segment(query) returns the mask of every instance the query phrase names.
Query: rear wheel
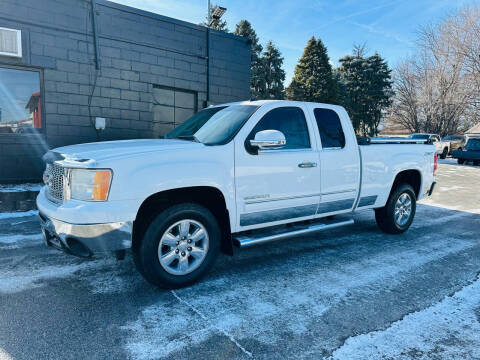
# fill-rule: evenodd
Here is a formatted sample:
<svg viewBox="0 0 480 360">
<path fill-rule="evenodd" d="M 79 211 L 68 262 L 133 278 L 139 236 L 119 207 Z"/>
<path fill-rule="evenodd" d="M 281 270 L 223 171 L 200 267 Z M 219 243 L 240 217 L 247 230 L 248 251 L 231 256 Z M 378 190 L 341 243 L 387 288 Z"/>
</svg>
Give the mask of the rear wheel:
<svg viewBox="0 0 480 360">
<path fill-rule="evenodd" d="M 148 227 L 141 243 L 136 250 L 135 262 L 139 271 L 147 281 L 162 288 L 172 289 L 186 286 L 200 279 L 209 270 L 218 254 L 221 235 L 217 221 L 213 214 L 206 208 L 200 205 L 191 203 L 172 205 L 155 217 Z"/>
<path fill-rule="evenodd" d="M 463 159 L 459 159 L 461 158 L 457 159 L 458 164 L 464 164 L 465 160 Z"/>
<path fill-rule="evenodd" d="M 480 161 L 473 161 L 473 165 L 475 166 L 479 166 L 480 165 Z"/>
<path fill-rule="evenodd" d="M 414 218 L 416 210 L 416 196 L 412 187 L 408 184 L 401 184 L 394 189 L 388 200 L 384 208 L 375 209 L 375 216 L 377 224 L 382 231 L 391 234 L 397 234 L 405 232 L 410 226 Z"/>
<path fill-rule="evenodd" d="M 444 148 L 443 151 L 440 156 L 441 159 L 445 159 L 447 156 L 448 152 L 448 148 Z"/>
</svg>

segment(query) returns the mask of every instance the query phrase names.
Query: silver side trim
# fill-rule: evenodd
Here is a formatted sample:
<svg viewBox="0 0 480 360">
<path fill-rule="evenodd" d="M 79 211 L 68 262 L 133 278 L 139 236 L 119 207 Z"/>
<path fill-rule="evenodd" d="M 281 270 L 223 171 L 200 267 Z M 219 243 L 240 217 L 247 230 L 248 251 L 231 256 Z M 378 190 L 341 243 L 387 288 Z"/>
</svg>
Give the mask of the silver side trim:
<svg viewBox="0 0 480 360">
<path fill-rule="evenodd" d="M 394 138 L 383 138 L 385 139 L 379 138 L 370 138 L 369 142 L 372 144 L 426 144 L 429 140 L 421 139 L 416 140 L 418 139 Z"/>
<path fill-rule="evenodd" d="M 355 200 L 355 199 L 351 198 L 353 199 L 346 199 L 334 201 L 326 202 L 320 202 L 317 209 L 316 214 L 322 214 L 351 209 L 354 204 Z"/>
<path fill-rule="evenodd" d="M 359 204 L 358 203 L 357 207 L 362 207 L 369 206 L 375 204 L 376 200 L 377 200 L 377 196 L 376 195 L 372 195 L 372 196 L 361 197 Z"/>
<path fill-rule="evenodd" d="M 348 189 L 339 191 L 326 192 L 320 194 L 322 195 L 331 195 L 344 193 L 353 192 L 357 190 L 353 188 L 352 189 Z"/>
<path fill-rule="evenodd" d="M 276 198 L 270 198 L 266 196 L 262 198 L 254 199 L 256 200 L 252 199 L 244 198 L 245 202 L 246 205 L 260 203 L 277 201 L 288 200 L 304 198 L 319 196 L 320 196 L 320 193 L 313 193 L 315 194 L 300 195 L 296 196 L 292 196 Z"/>
<path fill-rule="evenodd" d="M 261 211 L 249 213 L 241 214 L 240 217 L 240 226 L 246 226 L 278 221 L 303 217 L 316 215 L 314 214 L 317 209 L 318 204 L 316 202 L 315 204 L 303 205 L 293 207 L 270 210 Z"/>
<path fill-rule="evenodd" d="M 313 224 L 309 226 L 303 228 L 291 230 L 276 234 L 256 237 L 240 236 L 234 239 L 237 245 L 241 247 L 245 247 L 278 240 L 297 235 L 302 235 L 315 232 L 331 229 L 343 226 L 355 224 L 353 219 L 348 219 L 350 220 L 335 222 L 337 223 L 323 224 Z"/>
</svg>

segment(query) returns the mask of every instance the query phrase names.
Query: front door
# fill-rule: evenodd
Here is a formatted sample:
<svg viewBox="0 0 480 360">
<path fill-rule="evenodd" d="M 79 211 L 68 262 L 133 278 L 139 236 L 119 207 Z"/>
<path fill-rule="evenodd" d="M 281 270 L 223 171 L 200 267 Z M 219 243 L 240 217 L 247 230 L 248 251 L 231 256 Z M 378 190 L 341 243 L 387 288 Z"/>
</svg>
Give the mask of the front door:
<svg viewBox="0 0 480 360">
<path fill-rule="evenodd" d="M 312 130 L 312 125 L 309 121 L 303 105 L 277 107 L 267 104 L 260 108 L 235 139 L 235 170 L 237 217 L 237 224 L 239 231 L 269 225 L 288 220 L 296 221 L 315 216 L 318 205 L 320 189 L 320 173 L 315 141 Z M 256 149 L 249 146 L 249 140 L 254 138 L 256 133 L 263 130 L 278 130 L 284 134 L 287 144 L 280 149 L 255 151 Z"/>
</svg>

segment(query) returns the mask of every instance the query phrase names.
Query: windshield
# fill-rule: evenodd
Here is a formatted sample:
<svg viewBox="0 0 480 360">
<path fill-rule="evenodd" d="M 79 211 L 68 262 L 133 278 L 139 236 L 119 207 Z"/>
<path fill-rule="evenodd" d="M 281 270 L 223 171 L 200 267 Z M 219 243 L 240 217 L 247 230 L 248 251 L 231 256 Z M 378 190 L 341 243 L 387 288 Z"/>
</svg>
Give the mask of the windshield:
<svg viewBox="0 0 480 360">
<path fill-rule="evenodd" d="M 467 151 L 468 150 L 480 151 L 480 139 L 470 139 L 467 144 L 466 147 Z"/>
<path fill-rule="evenodd" d="M 223 106 L 208 108 L 201 111 L 194 115 L 165 136 L 167 138 L 177 138 L 197 141 L 207 145 L 217 145 L 224 144 L 230 141 L 252 114 L 257 110 L 258 106 L 250 105 L 231 105 L 229 106 Z"/>
<path fill-rule="evenodd" d="M 463 140 L 463 137 L 461 136 L 448 136 L 444 138 L 444 140 L 451 141 Z"/>
<path fill-rule="evenodd" d="M 409 136 L 409 138 L 414 139 L 422 140 L 426 140 L 429 139 L 429 135 L 427 134 L 413 134 Z"/>
</svg>

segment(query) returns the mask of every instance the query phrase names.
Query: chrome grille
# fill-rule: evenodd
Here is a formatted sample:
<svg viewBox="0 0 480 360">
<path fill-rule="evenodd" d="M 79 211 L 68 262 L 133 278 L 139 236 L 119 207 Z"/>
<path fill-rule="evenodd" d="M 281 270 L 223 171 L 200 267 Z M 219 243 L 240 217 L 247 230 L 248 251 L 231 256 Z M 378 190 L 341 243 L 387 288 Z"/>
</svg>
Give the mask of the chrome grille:
<svg viewBox="0 0 480 360">
<path fill-rule="evenodd" d="M 46 195 L 49 200 L 56 203 L 62 203 L 64 199 L 64 191 L 65 169 L 61 166 L 57 165 L 53 163 L 54 164 L 47 164 L 44 176 L 44 180 L 46 184 L 47 188 Z"/>
</svg>

